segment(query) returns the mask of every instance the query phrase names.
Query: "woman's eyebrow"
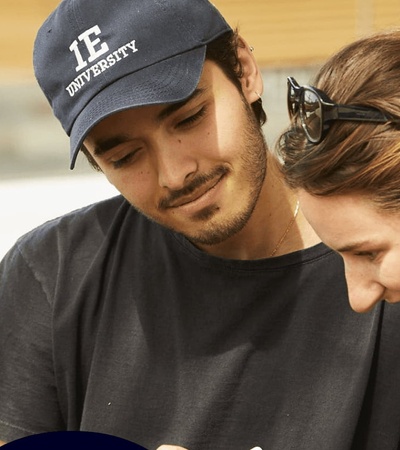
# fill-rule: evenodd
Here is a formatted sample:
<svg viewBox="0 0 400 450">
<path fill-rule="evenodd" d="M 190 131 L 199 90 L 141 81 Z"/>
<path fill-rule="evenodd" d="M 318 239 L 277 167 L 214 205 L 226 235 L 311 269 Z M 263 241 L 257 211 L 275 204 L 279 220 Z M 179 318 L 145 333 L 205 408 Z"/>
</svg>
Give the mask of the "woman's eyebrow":
<svg viewBox="0 0 400 450">
<path fill-rule="evenodd" d="M 342 253 L 354 251 L 366 246 L 367 247 L 372 245 L 373 244 L 370 240 L 366 240 L 364 241 L 358 241 L 352 242 L 339 248 L 335 249 L 337 252 Z"/>
</svg>

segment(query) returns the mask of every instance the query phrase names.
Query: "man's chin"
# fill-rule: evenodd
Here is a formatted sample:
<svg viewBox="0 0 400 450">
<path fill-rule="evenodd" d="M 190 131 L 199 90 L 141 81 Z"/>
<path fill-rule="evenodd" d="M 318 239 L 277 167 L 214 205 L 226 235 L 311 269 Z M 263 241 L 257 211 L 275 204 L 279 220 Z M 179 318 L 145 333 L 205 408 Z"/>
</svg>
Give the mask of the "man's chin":
<svg viewBox="0 0 400 450">
<path fill-rule="evenodd" d="M 223 243 L 234 237 L 236 235 L 242 230 L 248 221 L 248 216 L 236 219 L 227 224 L 216 223 L 215 221 L 207 224 L 207 227 L 204 227 L 196 233 L 192 231 L 185 233 L 181 233 L 190 241 L 195 245 L 203 247 L 212 247 Z"/>
</svg>

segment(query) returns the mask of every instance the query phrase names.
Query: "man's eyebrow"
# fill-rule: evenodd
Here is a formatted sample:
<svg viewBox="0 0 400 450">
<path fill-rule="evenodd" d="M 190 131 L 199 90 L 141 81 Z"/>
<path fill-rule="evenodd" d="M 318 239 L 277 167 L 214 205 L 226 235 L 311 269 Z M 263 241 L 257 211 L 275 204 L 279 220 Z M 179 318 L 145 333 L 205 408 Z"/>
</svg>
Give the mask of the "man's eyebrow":
<svg viewBox="0 0 400 450">
<path fill-rule="evenodd" d="M 119 145 L 129 141 L 131 139 L 127 136 L 122 134 L 120 135 L 112 136 L 112 137 L 104 139 L 105 140 L 99 140 L 96 144 L 94 148 L 94 155 L 97 156 L 101 156 L 103 155 L 115 147 Z"/>
<path fill-rule="evenodd" d="M 196 88 L 192 94 L 189 97 L 182 101 L 176 103 L 170 104 L 163 109 L 162 110 L 157 116 L 157 122 L 161 122 L 167 118 L 172 114 L 178 110 L 183 107 L 188 103 L 198 97 L 202 95 L 206 92 L 206 89 L 202 88 Z"/>
<path fill-rule="evenodd" d="M 131 139 L 128 135 L 120 134 L 96 142 L 94 150 L 94 156 L 101 156 L 119 145 L 129 141 Z M 161 122 L 162 121 L 194 99 L 202 95 L 207 91 L 203 88 L 196 88 L 192 94 L 187 98 L 183 101 L 167 105 L 165 108 L 163 108 L 156 118 L 157 122 Z"/>
</svg>

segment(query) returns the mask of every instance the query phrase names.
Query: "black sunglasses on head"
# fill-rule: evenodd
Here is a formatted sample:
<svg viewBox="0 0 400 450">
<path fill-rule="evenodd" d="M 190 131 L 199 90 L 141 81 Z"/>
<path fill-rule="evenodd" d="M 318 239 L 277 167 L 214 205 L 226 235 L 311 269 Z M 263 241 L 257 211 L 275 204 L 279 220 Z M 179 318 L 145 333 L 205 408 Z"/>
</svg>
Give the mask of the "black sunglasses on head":
<svg viewBox="0 0 400 450">
<path fill-rule="evenodd" d="M 289 116 L 292 121 L 297 116 L 299 116 L 302 127 L 309 142 L 316 144 L 322 141 L 330 127 L 332 121 L 339 120 L 369 122 L 380 122 L 382 123 L 395 120 L 395 119 L 377 109 L 364 107 L 338 104 L 334 103 L 323 91 L 311 86 L 300 86 L 293 77 L 288 77 L 287 82 L 288 90 L 287 99 Z"/>
</svg>

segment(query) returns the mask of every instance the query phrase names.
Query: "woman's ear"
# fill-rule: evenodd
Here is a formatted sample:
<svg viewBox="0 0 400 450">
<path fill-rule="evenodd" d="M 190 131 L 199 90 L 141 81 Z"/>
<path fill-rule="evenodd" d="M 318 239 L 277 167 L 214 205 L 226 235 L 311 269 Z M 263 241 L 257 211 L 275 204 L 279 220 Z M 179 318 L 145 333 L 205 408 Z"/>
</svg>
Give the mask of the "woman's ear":
<svg viewBox="0 0 400 450">
<path fill-rule="evenodd" d="M 249 104 L 259 100 L 263 92 L 263 81 L 261 73 L 253 53 L 253 48 L 247 44 L 243 38 L 239 36 L 238 51 L 238 57 L 242 67 L 242 76 L 240 79 L 242 86 L 243 93 Z"/>
</svg>

